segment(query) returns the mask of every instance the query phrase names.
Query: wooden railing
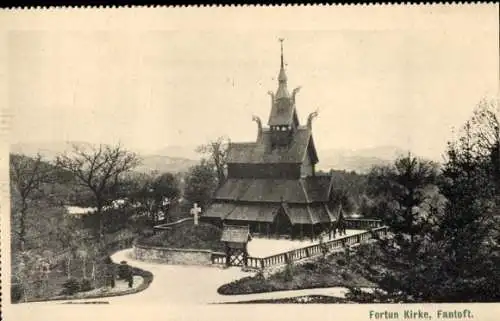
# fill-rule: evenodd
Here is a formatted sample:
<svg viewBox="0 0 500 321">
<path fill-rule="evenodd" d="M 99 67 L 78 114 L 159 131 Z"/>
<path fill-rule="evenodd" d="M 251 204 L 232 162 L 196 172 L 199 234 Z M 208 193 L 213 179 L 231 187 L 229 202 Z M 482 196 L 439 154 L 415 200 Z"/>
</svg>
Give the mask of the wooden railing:
<svg viewBox="0 0 500 321">
<path fill-rule="evenodd" d="M 366 230 L 381 227 L 382 223 L 381 220 L 373 219 L 366 219 L 362 218 L 358 219 L 350 218 L 349 219 L 345 219 L 347 229 L 361 229 Z"/>
<path fill-rule="evenodd" d="M 212 252 L 211 256 L 211 260 L 212 264 L 226 264 L 226 257 L 225 253 L 219 252 Z"/>
<path fill-rule="evenodd" d="M 270 267 L 284 264 L 319 255 L 325 250 L 331 251 L 336 249 L 340 249 L 345 246 L 355 245 L 373 238 L 374 234 L 382 237 L 386 235 L 388 229 L 385 225 L 384 227 L 378 227 L 365 232 L 353 235 L 347 236 L 320 244 L 317 244 L 310 246 L 262 258 L 248 257 L 247 267 L 264 269 Z M 225 256 L 224 258 L 224 264 L 225 262 Z"/>
</svg>

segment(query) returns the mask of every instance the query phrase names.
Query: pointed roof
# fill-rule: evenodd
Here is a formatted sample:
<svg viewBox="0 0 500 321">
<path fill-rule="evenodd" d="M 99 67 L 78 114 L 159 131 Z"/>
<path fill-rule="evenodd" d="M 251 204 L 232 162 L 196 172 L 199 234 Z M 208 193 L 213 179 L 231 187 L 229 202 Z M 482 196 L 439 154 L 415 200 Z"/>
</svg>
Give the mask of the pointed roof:
<svg viewBox="0 0 500 321">
<path fill-rule="evenodd" d="M 281 45 L 281 58 L 280 69 L 278 77 L 278 88 L 273 98 L 272 107 L 268 123 L 269 126 L 282 125 L 290 125 L 294 122 L 297 127 L 298 125 L 298 119 L 295 108 L 295 105 L 287 87 L 287 77 L 284 65 L 283 46 L 283 39 L 280 39 Z"/>
<path fill-rule="evenodd" d="M 285 39 L 280 39 L 281 45 L 281 61 L 279 74 L 278 79 L 279 84 L 277 92 L 275 97 L 276 99 L 289 98 L 290 96 L 287 87 L 287 78 L 286 73 L 284 68 L 283 47 L 283 40 Z"/>
</svg>

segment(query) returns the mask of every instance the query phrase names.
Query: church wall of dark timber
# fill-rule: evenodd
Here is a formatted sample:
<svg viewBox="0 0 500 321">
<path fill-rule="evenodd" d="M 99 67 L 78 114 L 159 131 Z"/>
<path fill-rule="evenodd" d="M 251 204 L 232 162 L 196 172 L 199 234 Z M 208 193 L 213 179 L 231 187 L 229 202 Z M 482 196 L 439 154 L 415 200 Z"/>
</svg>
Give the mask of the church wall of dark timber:
<svg viewBox="0 0 500 321">
<path fill-rule="evenodd" d="M 300 177 L 301 173 L 301 169 L 300 164 L 283 164 L 228 164 L 228 178 L 263 178 L 286 179 L 296 179 Z"/>
</svg>

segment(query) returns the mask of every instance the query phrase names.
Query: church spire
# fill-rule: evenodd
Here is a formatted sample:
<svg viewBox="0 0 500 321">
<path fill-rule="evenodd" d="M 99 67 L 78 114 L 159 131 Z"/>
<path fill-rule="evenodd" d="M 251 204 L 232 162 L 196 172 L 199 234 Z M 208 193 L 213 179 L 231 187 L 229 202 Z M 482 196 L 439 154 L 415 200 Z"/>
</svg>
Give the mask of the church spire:
<svg viewBox="0 0 500 321">
<path fill-rule="evenodd" d="M 279 41 L 281 42 L 281 61 L 280 70 L 278 78 L 279 84 L 275 99 L 285 98 L 289 98 L 290 96 L 287 87 L 287 77 L 285 71 L 284 65 L 283 48 L 283 43 L 284 39 L 280 37 Z"/>
</svg>

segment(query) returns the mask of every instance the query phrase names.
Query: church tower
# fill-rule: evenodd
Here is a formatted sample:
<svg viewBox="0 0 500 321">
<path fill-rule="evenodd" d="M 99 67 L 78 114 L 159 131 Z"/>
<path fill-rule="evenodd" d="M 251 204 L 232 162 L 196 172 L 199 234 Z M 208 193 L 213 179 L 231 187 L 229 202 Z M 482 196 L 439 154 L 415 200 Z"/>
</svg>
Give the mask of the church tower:
<svg viewBox="0 0 500 321">
<path fill-rule="evenodd" d="M 263 126 L 259 117 L 254 115 L 253 119 L 257 124 L 257 139 L 247 142 L 230 142 L 227 154 L 227 178 L 214 194 L 212 204 L 203 215 L 203 219 L 220 226 L 227 225 L 249 226 L 251 233 L 276 237 L 286 235 L 297 238 L 309 237 L 313 238 L 327 228 L 335 219 L 335 214 L 329 210 L 328 203 L 331 197 L 333 182 L 331 175 L 315 175 L 315 165 L 319 162 L 312 134 L 312 121 L 318 112 L 311 113 L 307 119 L 307 125 L 300 125 L 296 109 L 295 98 L 298 88 L 289 93 L 287 86 L 287 78 L 283 54 L 283 39 L 281 39 L 281 58 L 277 90 L 269 93 L 271 97 L 271 108 L 267 126 Z"/>
<path fill-rule="evenodd" d="M 287 86 L 287 77 L 284 66 L 283 47 L 283 39 L 280 39 L 281 45 L 281 62 L 278 80 L 278 88 L 275 94 L 270 91 L 271 101 L 271 110 L 268 122 L 268 125 L 271 132 L 272 147 L 285 147 L 289 145 L 295 132 L 299 126 L 298 118 L 295 106 L 295 95 L 299 89 L 297 87 L 290 96 Z"/>
</svg>

